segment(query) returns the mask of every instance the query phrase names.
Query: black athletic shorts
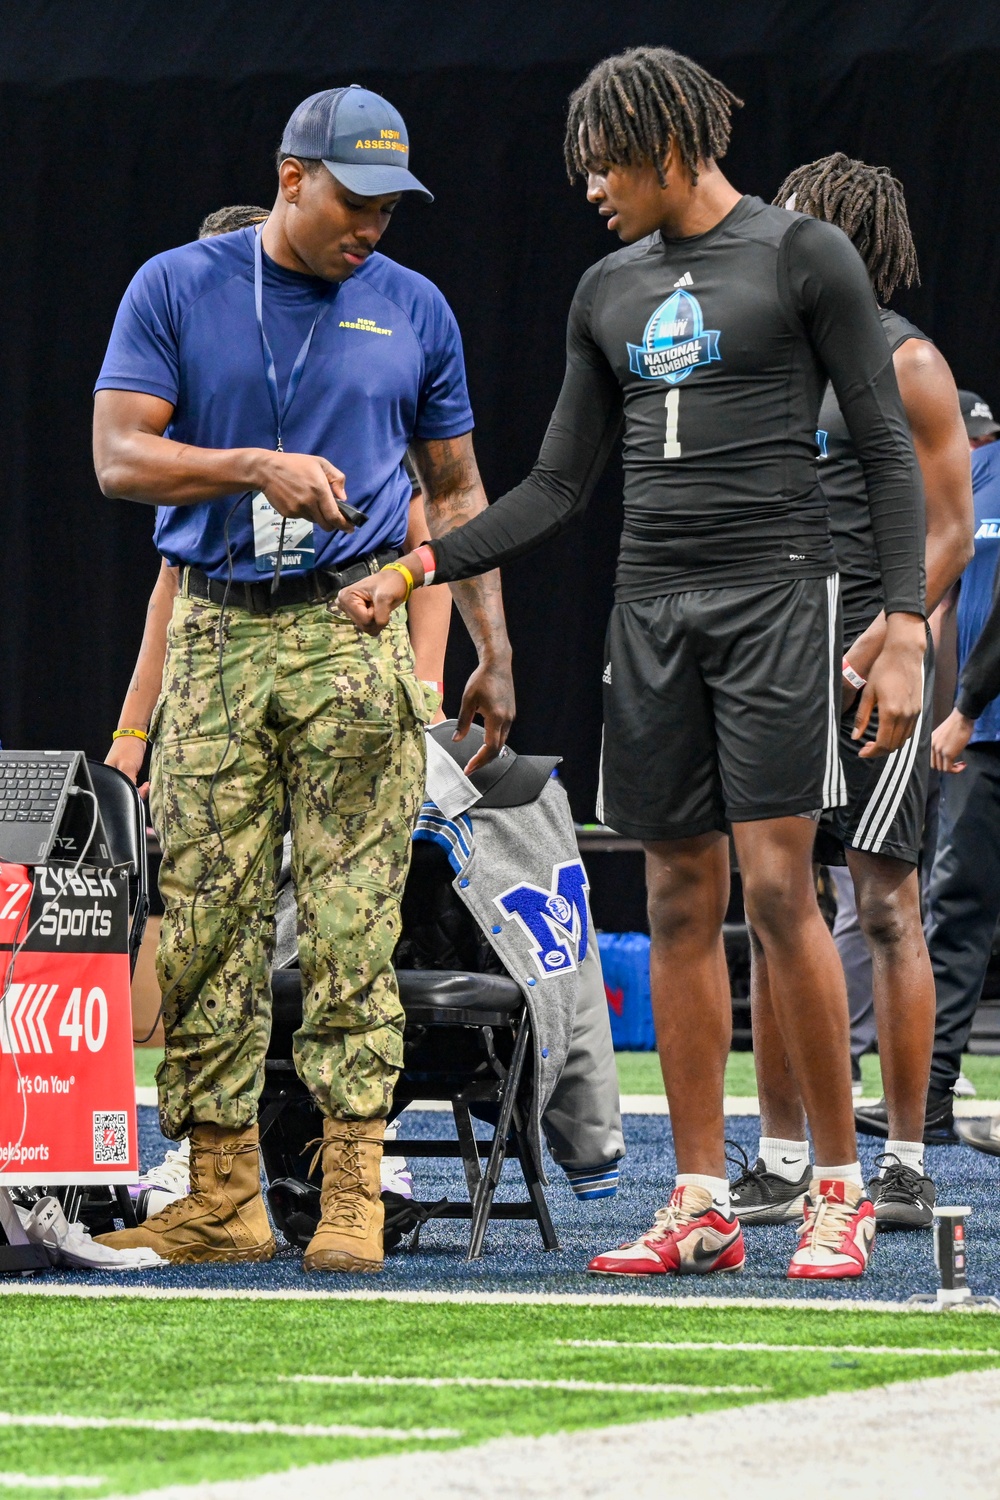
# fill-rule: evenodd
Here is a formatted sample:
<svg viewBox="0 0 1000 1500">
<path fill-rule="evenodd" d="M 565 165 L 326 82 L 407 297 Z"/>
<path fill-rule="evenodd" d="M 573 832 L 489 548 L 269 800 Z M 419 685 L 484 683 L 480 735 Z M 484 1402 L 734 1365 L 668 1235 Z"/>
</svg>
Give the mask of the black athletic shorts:
<svg viewBox="0 0 1000 1500">
<path fill-rule="evenodd" d="M 645 840 L 672 840 L 727 829 L 729 823 L 817 813 L 842 802 L 845 794 L 837 743 L 842 659 L 838 577 L 695 590 L 615 605 L 608 628 L 604 676 L 604 732 L 597 816 L 620 833 Z"/>
<path fill-rule="evenodd" d="M 846 862 L 845 845 L 866 852 L 891 856 L 914 865 L 918 864 L 922 840 L 929 779 L 934 680 L 933 648 L 929 630 L 924 665 L 923 708 L 911 739 L 887 757 L 860 759 L 859 750 L 877 734 L 877 710 L 872 717 L 862 741 L 852 741 L 856 705 L 852 705 L 840 720 L 840 753 L 847 791 L 847 803 L 823 814 L 817 836 L 816 857 L 820 863 L 842 865 Z M 845 633 L 845 640 L 855 640 L 861 629 Z"/>
</svg>

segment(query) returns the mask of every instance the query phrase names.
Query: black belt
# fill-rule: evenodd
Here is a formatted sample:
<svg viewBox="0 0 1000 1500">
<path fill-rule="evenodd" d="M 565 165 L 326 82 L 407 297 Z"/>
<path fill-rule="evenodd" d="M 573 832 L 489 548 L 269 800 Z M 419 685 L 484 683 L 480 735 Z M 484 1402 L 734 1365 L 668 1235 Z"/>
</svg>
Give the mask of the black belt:
<svg viewBox="0 0 1000 1500">
<path fill-rule="evenodd" d="M 390 548 L 364 556 L 341 570 L 314 569 L 299 575 L 282 574 L 276 591 L 272 592 L 271 578 L 252 583 L 234 581 L 229 585 L 222 581 L 211 579 L 200 569 L 192 567 L 185 568 L 182 592 L 188 597 L 197 598 L 258 614 L 268 614 L 278 609 L 305 603 L 319 603 L 335 596 L 344 587 L 378 571 L 400 557 L 400 549 Z"/>
</svg>

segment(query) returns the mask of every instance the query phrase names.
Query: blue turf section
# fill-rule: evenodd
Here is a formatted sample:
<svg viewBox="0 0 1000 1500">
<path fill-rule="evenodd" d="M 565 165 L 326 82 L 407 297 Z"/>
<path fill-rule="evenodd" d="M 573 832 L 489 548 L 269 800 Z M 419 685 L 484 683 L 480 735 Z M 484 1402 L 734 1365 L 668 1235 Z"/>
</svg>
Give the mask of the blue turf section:
<svg viewBox="0 0 1000 1500">
<path fill-rule="evenodd" d="M 861 1280 L 806 1285 L 786 1281 L 785 1270 L 796 1239 L 792 1226 L 746 1228 L 747 1264 L 742 1273 L 704 1277 L 603 1278 L 584 1274 L 588 1258 L 642 1232 L 667 1196 L 675 1165 L 667 1116 L 626 1116 L 627 1152 L 617 1199 L 578 1203 L 561 1171 L 549 1164 L 552 1183 L 546 1193 L 562 1249 L 545 1254 L 534 1222 L 494 1222 L 487 1233 L 485 1258 L 471 1266 L 463 1260 L 468 1227 L 460 1221 L 431 1221 L 423 1228 L 418 1254 L 394 1254 L 378 1277 L 308 1276 L 301 1271 L 299 1254 L 286 1248 L 269 1264 L 231 1267 L 179 1267 L 121 1277 L 123 1285 L 203 1288 L 319 1290 L 326 1283 L 331 1289 L 541 1292 L 683 1296 L 835 1297 L 899 1300 L 937 1287 L 930 1231 L 880 1235 L 868 1274 Z M 970 1284 L 976 1292 L 1000 1292 L 1000 1160 L 957 1146 L 929 1149 L 928 1164 L 942 1204 L 970 1203 Z M 457 1160 L 414 1160 L 415 1189 L 421 1198 L 464 1197 L 464 1183 Z M 155 1109 L 139 1108 L 142 1166 L 159 1162 L 168 1144 L 159 1134 Z M 440 1135 L 448 1117 L 424 1112 L 407 1114 L 405 1128 L 410 1137 Z M 727 1121 L 729 1134 L 753 1157 L 758 1135 L 758 1119 L 738 1116 Z M 106 1286 L 118 1279 L 106 1273 L 50 1273 L 45 1279 L 78 1284 L 82 1278 Z M 499 1197 L 520 1197 L 520 1174 L 516 1163 L 507 1163 Z M 862 1161 L 867 1173 L 882 1144 L 862 1138 Z"/>
</svg>

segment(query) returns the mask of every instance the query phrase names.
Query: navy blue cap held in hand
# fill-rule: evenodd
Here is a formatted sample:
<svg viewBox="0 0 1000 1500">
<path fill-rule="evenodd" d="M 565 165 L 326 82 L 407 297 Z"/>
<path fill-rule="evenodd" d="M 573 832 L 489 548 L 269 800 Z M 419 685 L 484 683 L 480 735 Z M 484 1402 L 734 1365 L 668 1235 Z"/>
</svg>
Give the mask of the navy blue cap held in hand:
<svg viewBox="0 0 1000 1500">
<path fill-rule="evenodd" d="M 280 147 L 283 154 L 321 160 L 334 177 L 351 192 L 366 198 L 406 191 L 413 191 L 430 203 L 434 196 L 408 171 L 409 147 L 407 130 L 399 112 L 382 96 L 356 85 L 328 90 L 310 96 L 295 109 L 285 128 Z"/>
</svg>

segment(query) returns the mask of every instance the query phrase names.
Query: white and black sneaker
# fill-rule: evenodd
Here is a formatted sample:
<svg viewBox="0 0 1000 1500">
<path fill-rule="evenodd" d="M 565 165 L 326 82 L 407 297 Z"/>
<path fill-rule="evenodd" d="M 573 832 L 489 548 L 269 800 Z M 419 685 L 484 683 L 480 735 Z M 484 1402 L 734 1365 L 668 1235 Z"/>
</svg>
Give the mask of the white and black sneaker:
<svg viewBox="0 0 1000 1500">
<path fill-rule="evenodd" d="M 875 1212 L 877 1230 L 930 1228 L 933 1224 L 936 1189 L 930 1177 L 904 1164 L 893 1153 L 877 1156 L 875 1164 L 882 1171 L 868 1182 L 868 1188 Z"/>
<path fill-rule="evenodd" d="M 781 1224 L 800 1221 L 803 1215 L 803 1202 L 811 1180 L 812 1168 L 808 1164 L 801 1178 L 793 1181 L 766 1169 L 763 1158 L 759 1158 L 752 1167 L 744 1150 L 736 1142 L 726 1141 L 727 1145 L 739 1153 L 739 1159 L 727 1155 L 727 1160 L 734 1166 L 741 1168 L 740 1174 L 730 1185 L 730 1201 L 734 1211 L 743 1224 Z"/>
<path fill-rule="evenodd" d="M 964 1143 L 990 1155 L 1000 1157 L 1000 1115 L 990 1118 L 964 1119 L 955 1121 L 955 1130 Z"/>
</svg>

